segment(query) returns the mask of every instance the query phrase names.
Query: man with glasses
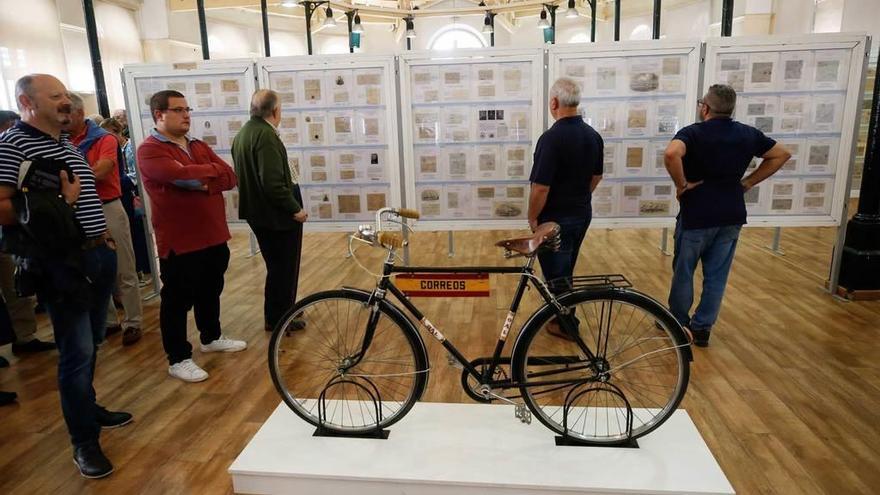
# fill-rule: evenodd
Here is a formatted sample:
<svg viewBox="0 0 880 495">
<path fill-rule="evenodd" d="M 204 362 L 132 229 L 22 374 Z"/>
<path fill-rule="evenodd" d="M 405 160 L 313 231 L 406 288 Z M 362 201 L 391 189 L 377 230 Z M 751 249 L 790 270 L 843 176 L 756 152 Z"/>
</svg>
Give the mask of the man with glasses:
<svg viewBox="0 0 880 495">
<path fill-rule="evenodd" d="M 790 157 L 790 152 L 759 130 L 732 119 L 736 102 L 736 93 L 729 85 L 711 85 L 705 96 L 698 101 L 700 122 L 681 129 L 667 147 L 664 158 L 666 168 L 675 184 L 680 205 L 675 231 L 675 246 L 673 262 L 673 276 L 668 302 L 672 313 L 685 328 L 689 329 L 697 346 L 707 347 L 712 326 L 716 322 L 741 228 L 746 221 L 745 193 L 780 169 Z M 693 276 L 698 262 L 702 263 L 703 287 L 701 298 L 692 317 L 690 311 L 693 302 Z M 747 167 L 755 156 L 764 159 L 755 171 L 744 178 Z"/>
<path fill-rule="evenodd" d="M 231 237 L 226 221 L 225 204 L 222 192 L 234 188 L 237 183 L 233 169 L 215 154 L 207 144 L 189 136 L 191 111 L 183 94 L 168 90 L 155 93 L 150 100 L 151 114 L 156 126 L 137 151 L 137 160 L 144 186 L 151 202 L 152 223 L 157 243 L 162 283 L 160 313 L 160 324 L 164 349 L 169 360 L 169 375 L 187 382 L 199 382 L 208 378 L 208 374 L 192 360 L 192 347 L 187 339 L 187 313 L 193 308 L 201 343 L 200 352 L 237 352 L 246 349 L 246 342 L 229 339 L 222 335 L 220 321 L 220 298 L 230 255 L 227 242 Z"/>
</svg>

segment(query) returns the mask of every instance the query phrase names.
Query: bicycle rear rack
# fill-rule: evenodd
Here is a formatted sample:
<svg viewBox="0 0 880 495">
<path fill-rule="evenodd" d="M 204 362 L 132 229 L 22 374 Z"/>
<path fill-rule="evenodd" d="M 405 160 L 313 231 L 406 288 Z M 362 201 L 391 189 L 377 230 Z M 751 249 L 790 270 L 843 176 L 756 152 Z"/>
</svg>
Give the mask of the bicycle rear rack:
<svg viewBox="0 0 880 495">
<path fill-rule="evenodd" d="M 631 288 L 632 284 L 623 274 L 600 274 L 596 275 L 565 277 L 553 279 L 546 282 L 549 289 L 554 292 L 560 292 L 581 289 L 591 289 L 595 290 L 608 289 L 616 289 Z"/>
<path fill-rule="evenodd" d="M 319 396 L 318 403 L 318 414 L 319 424 L 313 436 L 333 437 L 387 439 L 390 433 L 388 430 L 382 429 L 378 426 L 383 418 L 382 409 L 381 396 L 376 386 L 369 379 L 361 378 L 371 386 L 372 390 L 363 384 L 351 379 L 339 377 L 334 377 L 325 386 Z M 376 428 L 366 432 L 360 433 L 347 433 L 334 430 L 325 427 L 327 409 L 326 404 L 326 395 L 328 390 L 334 387 L 345 384 L 351 385 L 360 389 L 367 394 L 373 404 L 373 408 L 376 414 Z"/>
<path fill-rule="evenodd" d="M 556 446 L 563 446 L 621 447 L 628 448 L 639 448 L 638 443 L 632 436 L 633 413 L 630 403 L 620 389 L 611 383 L 582 382 L 572 387 L 567 394 L 563 411 L 563 435 L 556 437 Z M 625 421 L 626 425 L 626 438 L 617 442 L 602 444 L 592 443 L 580 440 L 569 435 L 569 424 L 568 420 L 571 407 L 583 396 L 592 392 L 606 392 L 618 396 L 624 403 L 626 407 Z M 585 390 L 578 390 L 587 385 Z"/>
</svg>

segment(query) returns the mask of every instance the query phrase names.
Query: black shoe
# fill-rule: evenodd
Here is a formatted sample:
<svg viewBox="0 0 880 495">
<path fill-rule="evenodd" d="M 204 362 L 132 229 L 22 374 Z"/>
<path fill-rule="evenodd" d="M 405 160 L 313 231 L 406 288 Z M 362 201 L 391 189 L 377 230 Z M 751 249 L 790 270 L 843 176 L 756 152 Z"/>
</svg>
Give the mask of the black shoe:
<svg viewBox="0 0 880 495">
<path fill-rule="evenodd" d="M 13 392 L 0 391 L 0 406 L 7 405 L 11 404 L 15 402 L 17 398 L 17 393 Z"/>
<path fill-rule="evenodd" d="M 123 328 L 119 325 L 118 324 L 114 325 L 106 326 L 105 331 L 105 336 L 109 337 L 110 336 L 120 332 Z"/>
<path fill-rule="evenodd" d="M 96 413 L 96 418 L 97 422 L 101 427 L 103 429 L 111 429 L 120 427 L 128 424 L 133 421 L 133 417 L 130 413 L 124 412 L 117 412 L 109 411 L 105 408 L 101 406 L 97 406 Z"/>
<path fill-rule="evenodd" d="M 690 328 L 694 341 L 693 340 L 694 345 L 701 347 L 706 347 L 709 345 L 710 331 L 709 329 L 696 329 Z"/>
<path fill-rule="evenodd" d="M 4 368 L 9 366 L 9 361 L 4 357 L 0 356 L 0 368 Z"/>
<path fill-rule="evenodd" d="M 100 446 L 96 443 L 80 447 L 75 447 L 73 460 L 83 477 L 93 479 L 102 478 L 110 475 L 113 471 L 113 467 L 111 463 L 101 450 Z"/>
<path fill-rule="evenodd" d="M 58 348 L 54 342 L 42 341 L 36 338 L 24 343 L 12 343 L 12 349 L 14 353 L 33 353 L 52 350 Z"/>
<path fill-rule="evenodd" d="M 140 340 L 142 336 L 141 329 L 136 327 L 127 327 L 124 331 L 122 338 L 122 342 L 123 346 L 129 346 L 134 344 Z"/>
</svg>

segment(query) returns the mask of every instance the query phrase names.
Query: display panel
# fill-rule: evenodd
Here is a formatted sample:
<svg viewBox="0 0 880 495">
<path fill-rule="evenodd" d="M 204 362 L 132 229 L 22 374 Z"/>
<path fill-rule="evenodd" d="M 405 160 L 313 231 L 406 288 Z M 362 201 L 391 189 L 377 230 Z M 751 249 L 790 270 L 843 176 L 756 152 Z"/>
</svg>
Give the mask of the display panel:
<svg viewBox="0 0 880 495">
<path fill-rule="evenodd" d="M 282 94 L 282 117 L 279 134 L 287 149 L 292 168 L 296 167 L 309 221 L 305 225 L 307 230 L 352 230 L 352 224 L 370 219 L 378 208 L 400 204 L 398 145 L 392 57 L 369 57 L 331 56 L 318 59 L 311 57 L 278 57 L 257 61 L 261 85 Z"/>
<path fill-rule="evenodd" d="M 150 99 L 154 93 L 163 90 L 175 90 L 185 95 L 188 105 L 192 108 L 190 136 L 204 141 L 227 163 L 232 167 L 231 148 L 233 139 L 248 118 L 250 97 L 255 90 L 252 61 L 171 65 L 127 66 L 128 77 L 127 82 L 133 88 L 133 96 L 129 98 L 130 134 L 136 146 L 149 136 L 154 126 L 149 107 Z M 234 223 L 242 221 L 238 218 L 238 189 L 223 192 L 225 201 L 227 221 Z"/>
<path fill-rule="evenodd" d="M 550 49 L 550 85 L 559 77 L 569 77 L 581 86 L 581 103 L 578 113 L 602 136 L 604 143 L 603 180 L 593 194 L 592 204 L 594 224 L 647 226 L 671 224 L 678 210 L 674 188 L 663 163 L 663 150 L 677 131 L 695 120 L 696 85 L 699 74 L 700 44 L 656 41 L 595 45 L 584 48 L 560 46 Z"/>
<path fill-rule="evenodd" d="M 860 98 L 863 60 L 866 40 L 864 36 L 831 34 L 789 38 L 774 37 L 710 40 L 707 44 L 704 89 L 715 83 L 729 83 L 737 92 L 735 119 L 759 129 L 792 151 L 792 158 L 778 173 L 746 194 L 749 223 L 762 225 L 833 225 L 839 223 L 853 151 L 853 126 Z M 761 164 L 759 157 L 750 164 L 749 173 Z"/>
<path fill-rule="evenodd" d="M 416 227 L 426 229 L 516 228 L 525 226 L 528 196 L 528 177 L 531 170 L 533 148 L 543 126 L 542 54 L 539 50 L 456 51 L 439 59 L 432 59 L 430 54 L 408 54 L 401 57 L 401 76 L 402 100 L 410 103 L 403 106 L 405 171 L 407 179 L 407 206 L 418 208 L 422 216 Z"/>
</svg>

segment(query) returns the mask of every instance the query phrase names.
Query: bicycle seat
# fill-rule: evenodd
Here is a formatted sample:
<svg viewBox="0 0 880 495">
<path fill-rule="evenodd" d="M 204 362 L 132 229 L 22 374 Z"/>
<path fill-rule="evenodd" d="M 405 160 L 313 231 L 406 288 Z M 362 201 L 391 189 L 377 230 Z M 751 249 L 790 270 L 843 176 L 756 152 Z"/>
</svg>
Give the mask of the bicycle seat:
<svg viewBox="0 0 880 495">
<path fill-rule="evenodd" d="M 558 249 L 560 228 L 558 224 L 554 222 L 547 222 L 538 226 L 532 236 L 526 237 L 502 240 L 497 242 L 496 246 L 504 248 L 509 251 L 517 253 L 524 256 L 533 256 L 540 247 L 544 246 L 554 250 Z"/>
</svg>

